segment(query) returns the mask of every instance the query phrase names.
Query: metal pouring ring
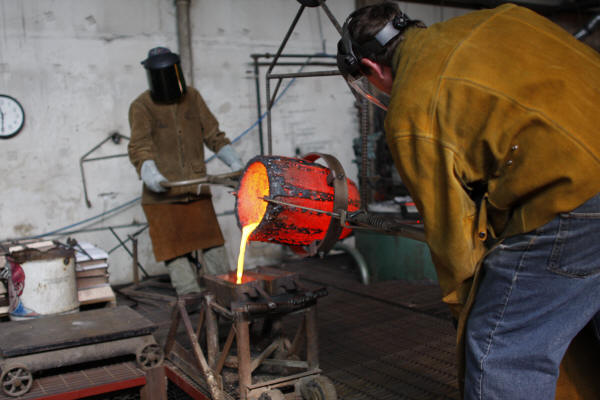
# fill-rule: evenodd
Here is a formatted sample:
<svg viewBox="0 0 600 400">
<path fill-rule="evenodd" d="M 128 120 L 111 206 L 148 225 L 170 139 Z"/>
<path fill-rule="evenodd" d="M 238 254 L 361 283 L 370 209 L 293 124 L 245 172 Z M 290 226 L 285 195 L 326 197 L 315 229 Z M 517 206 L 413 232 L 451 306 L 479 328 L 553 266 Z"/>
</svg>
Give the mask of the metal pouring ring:
<svg viewBox="0 0 600 400">
<path fill-rule="evenodd" d="M 333 176 L 331 180 L 334 188 L 334 202 L 333 209 L 347 212 L 348 206 L 348 186 L 345 172 L 340 162 L 334 156 L 327 154 L 314 152 L 306 154 L 302 158 L 312 163 L 319 158 L 323 158 L 331 171 Z M 310 255 L 323 254 L 327 254 L 338 240 L 344 226 L 334 220 L 334 217 L 332 217 L 327 231 L 325 236 L 315 249 L 311 249 Z"/>
</svg>

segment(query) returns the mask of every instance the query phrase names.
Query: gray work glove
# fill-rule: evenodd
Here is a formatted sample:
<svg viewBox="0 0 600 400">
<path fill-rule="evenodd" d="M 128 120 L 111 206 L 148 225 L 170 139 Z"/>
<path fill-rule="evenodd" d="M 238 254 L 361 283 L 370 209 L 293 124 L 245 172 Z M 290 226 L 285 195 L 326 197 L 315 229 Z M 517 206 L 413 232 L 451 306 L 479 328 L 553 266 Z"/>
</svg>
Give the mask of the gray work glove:
<svg viewBox="0 0 600 400">
<path fill-rule="evenodd" d="M 234 171 L 241 170 L 244 166 L 239 156 L 236 152 L 231 145 L 227 144 L 220 149 L 216 156 L 227 165 Z"/>
<path fill-rule="evenodd" d="M 141 177 L 144 183 L 148 188 L 154 192 L 164 192 L 168 189 L 159 184 L 161 182 L 166 182 L 168 181 L 159 171 L 155 164 L 154 160 L 145 160 L 142 165 L 141 170 Z"/>
</svg>

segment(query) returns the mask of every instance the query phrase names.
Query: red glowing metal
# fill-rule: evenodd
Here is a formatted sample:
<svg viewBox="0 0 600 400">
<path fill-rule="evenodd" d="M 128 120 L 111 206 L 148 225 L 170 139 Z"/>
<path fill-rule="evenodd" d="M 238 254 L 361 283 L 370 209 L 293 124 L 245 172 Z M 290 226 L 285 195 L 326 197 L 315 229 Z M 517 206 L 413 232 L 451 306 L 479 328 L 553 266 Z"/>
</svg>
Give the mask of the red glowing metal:
<svg viewBox="0 0 600 400">
<path fill-rule="evenodd" d="M 324 239 L 332 217 L 324 214 L 265 202 L 261 199 L 265 196 L 292 204 L 330 212 L 334 211 L 334 188 L 327 182 L 331 171 L 322 165 L 299 159 L 275 156 L 259 156 L 252 160 L 242 176 L 237 194 L 236 211 L 239 225 L 243 226 L 257 220 L 261 223 L 250 236 L 250 240 L 305 246 Z M 354 182 L 348 179 L 348 212 L 359 210 L 360 203 L 358 190 Z M 345 228 L 340 235 L 340 239 L 349 235 L 352 230 Z"/>
<path fill-rule="evenodd" d="M 249 270 L 242 276 L 242 280 L 241 283 L 237 283 L 237 275 L 235 271 L 232 271 L 226 274 L 218 275 L 217 274 L 216 278 L 234 284 L 246 284 L 246 283 L 258 280 L 259 278 L 250 274 L 248 274 Z"/>
</svg>

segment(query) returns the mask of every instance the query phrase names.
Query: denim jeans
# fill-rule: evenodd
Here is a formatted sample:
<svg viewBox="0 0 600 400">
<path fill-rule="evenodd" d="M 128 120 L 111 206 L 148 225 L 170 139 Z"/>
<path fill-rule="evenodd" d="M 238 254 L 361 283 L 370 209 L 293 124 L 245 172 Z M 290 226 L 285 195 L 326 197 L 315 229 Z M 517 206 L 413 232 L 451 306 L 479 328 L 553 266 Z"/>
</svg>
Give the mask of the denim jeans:
<svg viewBox="0 0 600 400">
<path fill-rule="evenodd" d="M 532 399 L 554 399 L 560 363 L 569 344 L 576 334 L 591 321 L 596 323 L 596 333 L 600 327 L 600 194 L 596 196 L 571 212 L 561 214 L 547 224 L 531 232 L 508 238 L 487 256 L 482 266 L 482 278 L 466 328 L 466 354 L 465 399 L 505 400 Z"/>
</svg>

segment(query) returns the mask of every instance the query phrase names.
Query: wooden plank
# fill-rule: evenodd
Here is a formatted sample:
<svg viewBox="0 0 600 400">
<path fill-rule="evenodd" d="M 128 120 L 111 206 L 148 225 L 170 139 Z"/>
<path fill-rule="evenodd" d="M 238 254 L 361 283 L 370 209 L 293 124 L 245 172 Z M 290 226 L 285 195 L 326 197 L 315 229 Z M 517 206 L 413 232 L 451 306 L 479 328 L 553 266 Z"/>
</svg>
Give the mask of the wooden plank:
<svg viewBox="0 0 600 400">
<path fill-rule="evenodd" d="M 9 247 L 9 253 L 17 252 L 18 251 L 22 251 L 26 249 L 36 249 L 42 251 L 49 250 L 47 249 L 53 248 L 57 245 L 52 241 L 38 241 L 40 242 L 29 243 L 15 246 Z"/>
<path fill-rule="evenodd" d="M 150 334 L 157 328 L 155 324 L 128 307 L 121 306 L 112 308 L 104 308 L 62 315 L 50 316 L 24 321 L 12 321 L 3 323 L 0 332 L 0 355 L 4 357 L 12 357 L 40 352 L 127 338 Z"/>
<path fill-rule="evenodd" d="M 114 301 L 116 297 L 111 287 L 107 284 L 104 286 L 96 287 L 78 290 L 78 298 L 80 305 L 92 304 L 94 303 L 101 302 Z"/>
</svg>

